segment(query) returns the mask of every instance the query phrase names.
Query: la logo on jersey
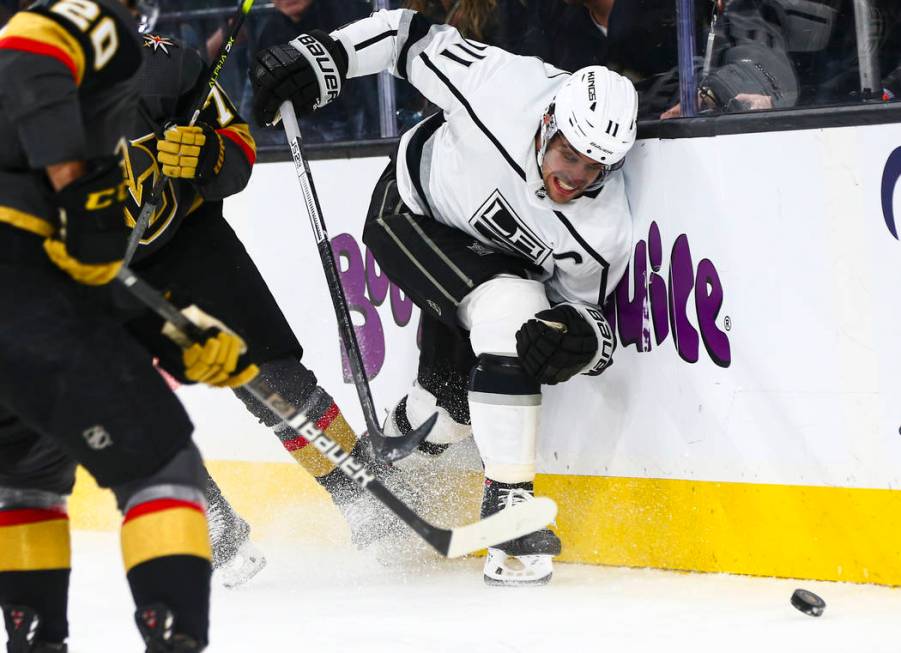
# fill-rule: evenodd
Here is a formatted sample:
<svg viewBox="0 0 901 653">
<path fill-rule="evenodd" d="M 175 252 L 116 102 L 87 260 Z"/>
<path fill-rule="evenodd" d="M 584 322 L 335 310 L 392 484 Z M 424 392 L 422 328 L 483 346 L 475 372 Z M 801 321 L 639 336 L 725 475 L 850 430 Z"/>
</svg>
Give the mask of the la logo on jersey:
<svg viewBox="0 0 901 653">
<path fill-rule="evenodd" d="M 539 239 L 514 211 L 509 203 L 496 188 L 470 219 L 469 223 L 483 236 L 508 251 L 528 259 L 540 267 L 551 253 L 551 248 Z"/>
<path fill-rule="evenodd" d="M 901 146 L 893 151 L 886 162 L 883 174 L 881 188 L 881 200 L 884 220 L 889 231 L 895 239 L 899 239 L 896 223 L 896 217 L 894 197 L 896 188 L 901 177 Z"/>
</svg>

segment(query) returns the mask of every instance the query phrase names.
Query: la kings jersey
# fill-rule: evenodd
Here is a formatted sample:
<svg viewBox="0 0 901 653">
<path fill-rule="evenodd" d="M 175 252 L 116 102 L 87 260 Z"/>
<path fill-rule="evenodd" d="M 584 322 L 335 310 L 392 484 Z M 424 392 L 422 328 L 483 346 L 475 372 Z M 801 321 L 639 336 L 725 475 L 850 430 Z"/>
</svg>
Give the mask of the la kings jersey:
<svg viewBox="0 0 901 653">
<path fill-rule="evenodd" d="M 402 136 L 397 163 L 398 190 L 407 206 L 444 224 L 464 231 L 489 246 L 513 252 L 541 267 L 549 300 L 600 305 L 624 273 L 631 244 L 631 217 L 621 173 L 612 173 L 601 190 L 561 205 L 547 198 L 536 157 L 535 138 L 543 113 L 568 75 L 534 58 L 515 56 L 501 49 L 464 39 L 454 27 L 434 24 L 410 10 L 384 10 L 332 33 L 348 52 L 348 78 L 386 71 L 410 81 L 424 96 L 443 109 L 444 122 L 437 126 L 435 119 L 424 121 Z M 432 132 L 416 137 L 424 129 Z"/>
</svg>

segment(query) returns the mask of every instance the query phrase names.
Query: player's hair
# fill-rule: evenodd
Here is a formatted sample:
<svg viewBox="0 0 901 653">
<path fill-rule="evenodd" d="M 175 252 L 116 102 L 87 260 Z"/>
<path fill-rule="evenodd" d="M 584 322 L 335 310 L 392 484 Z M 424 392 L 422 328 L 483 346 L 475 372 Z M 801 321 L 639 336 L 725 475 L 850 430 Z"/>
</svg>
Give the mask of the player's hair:
<svg viewBox="0 0 901 653">
<path fill-rule="evenodd" d="M 432 19 L 449 24 L 457 28 L 464 37 L 472 38 L 478 40 L 484 40 L 490 31 L 492 23 L 496 21 L 497 0 L 454 0 L 449 9 L 445 10 L 441 0 L 406 0 L 406 7 L 420 12 Z"/>
</svg>

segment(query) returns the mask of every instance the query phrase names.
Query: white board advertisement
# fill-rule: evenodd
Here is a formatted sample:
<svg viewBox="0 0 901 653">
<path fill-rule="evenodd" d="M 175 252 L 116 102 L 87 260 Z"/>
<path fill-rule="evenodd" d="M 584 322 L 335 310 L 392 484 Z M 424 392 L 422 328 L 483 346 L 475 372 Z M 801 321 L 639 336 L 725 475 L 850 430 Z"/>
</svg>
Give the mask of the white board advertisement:
<svg viewBox="0 0 901 653">
<path fill-rule="evenodd" d="M 545 390 L 539 471 L 546 473 L 897 489 L 901 481 L 901 292 L 901 244 L 896 236 L 901 217 L 901 126 L 894 125 L 638 142 L 624 171 L 634 220 L 632 263 L 607 308 L 620 340 L 613 367 L 597 378 L 580 378 Z M 266 279 L 305 348 L 304 361 L 339 402 L 354 428 L 364 427 L 354 388 L 344 377 L 334 314 L 291 162 L 257 165 L 248 189 L 226 203 L 226 214 Z M 388 160 L 384 158 L 313 161 L 312 170 L 359 333 L 379 412 L 387 410 L 407 390 L 416 372 L 418 310 L 382 275 L 360 238 L 371 191 Z M 229 393 L 197 388 L 182 388 L 206 457 L 274 461 L 289 460 L 274 437 L 252 419 Z"/>
</svg>

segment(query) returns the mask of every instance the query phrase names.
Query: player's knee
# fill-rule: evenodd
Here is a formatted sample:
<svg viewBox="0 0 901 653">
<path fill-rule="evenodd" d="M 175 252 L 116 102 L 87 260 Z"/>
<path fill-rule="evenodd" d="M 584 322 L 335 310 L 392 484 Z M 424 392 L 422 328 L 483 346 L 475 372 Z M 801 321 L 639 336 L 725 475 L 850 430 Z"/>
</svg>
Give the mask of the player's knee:
<svg viewBox="0 0 901 653">
<path fill-rule="evenodd" d="M 476 355 L 486 353 L 512 356 L 516 355 L 516 333 L 523 324 L 538 312 L 550 308 L 543 284 L 537 281 L 508 276 L 498 276 L 480 285 L 465 298 L 458 309 L 458 318 L 462 326 L 469 330 L 472 347 Z"/>
<path fill-rule="evenodd" d="M 148 476 L 113 487 L 119 510 L 125 514 L 140 504 L 158 500 L 168 500 L 183 501 L 201 506 L 205 506 L 205 492 L 207 485 L 207 474 L 203 464 L 201 455 L 194 442 L 190 443 L 182 449 L 163 466 Z"/>
<path fill-rule="evenodd" d="M 207 478 L 199 450 L 192 443 L 179 452 L 163 467 L 148 477 L 113 488 L 121 511 L 124 517 L 121 534 L 121 543 L 125 569 L 130 574 L 141 567 L 138 577 L 153 569 L 171 576 L 173 565 L 178 566 L 177 559 L 188 560 L 184 564 L 199 578 L 209 574 L 209 566 L 212 554 L 205 512 L 205 490 Z M 146 579 L 140 582 L 130 576 L 131 584 L 147 585 Z"/>
<path fill-rule="evenodd" d="M 317 379 L 314 373 L 303 365 L 300 360 L 293 358 L 285 358 L 266 362 L 260 365 L 260 371 L 259 378 L 263 379 L 267 385 L 278 391 L 287 401 L 296 406 L 303 406 L 308 400 L 317 387 Z M 249 412 L 255 416 L 259 421 L 268 427 L 274 426 L 280 422 L 279 418 L 265 405 L 244 388 L 236 388 L 235 393 L 245 405 Z"/>
<path fill-rule="evenodd" d="M 42 571 L 52 568 L 67 568 L 69 564 L 69 522 L 66 510 L 66 496 L 55 492 L 33 489 L 0 486 L 0 572 L 15 571 Z M 32 556 L 37 549 L 44 553 L 40 556 Z M 11 533 L 5 538 L 3 532 Z"/>
<path fill-rule="evenodd" d="M 525 371 L 517 357 L 482 354 L 472 372 L 470 380 L 469 401 L 473 424 L 473 434 L 485 467 L 486 478 L 506 483 L 517 483 L 530 481 L 534 478 L 537 435 L 541 402 L 541 385 Z"/>
</svg>

